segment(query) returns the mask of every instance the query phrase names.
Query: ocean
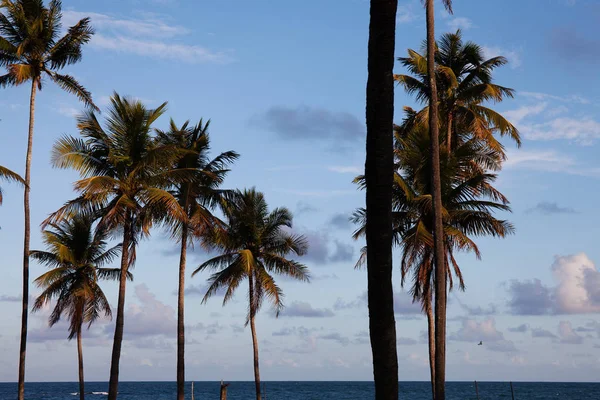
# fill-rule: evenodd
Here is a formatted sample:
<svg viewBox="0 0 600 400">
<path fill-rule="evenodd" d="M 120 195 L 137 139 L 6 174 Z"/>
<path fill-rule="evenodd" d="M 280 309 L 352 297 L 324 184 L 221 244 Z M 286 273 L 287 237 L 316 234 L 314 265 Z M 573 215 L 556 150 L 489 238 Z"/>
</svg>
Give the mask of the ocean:
<svg viewBox="0 0 600 400">
<path fill-rule="evenodd" d="M 373 398 L 373 382 L 324 382 L 265 382 L 266 396 L 262 396 L 267 400 L 367 400 Z M 600 399 L 600 383 L 580 383 L 514 382 L 515 399 L 522 400 L 547 399 L 574 400 Z M 176 391 L 175 382 L 121 382 L 119 386 L 119 400 L 174 400 Z M 63 382 L 59 383 L 26 383 L 26 400 L 62 400 L 77 399 L 78 384 L 74 382 Z M 480 400 L 511 399 L 509 382 L 478 382 Z M 415 400 L 431 400 L 429 382 L 400 382 L 400 399 Z M 447 382 L 447 400 L 476 400 L 475 388 L 473 382 Z M 230 382 L 228 389 L 228 400 L 251 400 L 254 395 L 254 382 Z M 220 382 L 194 382 L 195 400 L 217 400 L 219 396 Z M 93 400 L 106 398 L 108 384 L 104 382 L 88 382 L 86 386 L 87 398 Z M 0 400 L 14 400 L 16 396 L 16 383 L 0 383 Z M 187 398 L 191 399 L 191 383 L 187 383 Z"/>
</svg>

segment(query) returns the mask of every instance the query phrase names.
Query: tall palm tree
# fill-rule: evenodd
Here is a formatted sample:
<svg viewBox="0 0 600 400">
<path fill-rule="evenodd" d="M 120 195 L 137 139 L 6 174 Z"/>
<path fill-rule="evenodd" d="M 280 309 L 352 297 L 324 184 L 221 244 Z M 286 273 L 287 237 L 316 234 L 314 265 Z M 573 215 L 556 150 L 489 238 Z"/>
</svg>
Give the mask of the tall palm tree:
<svg viewBox="0 0 600 400">
<path fill-rule="evenodd" d="M 431 188 L 434 229 L 434 250 L 435 282 L 435 332 L 436 338 L 434 399 L 439 400 L 445 400 L 445 364 L 447 283 L 445 269 L 441 267 L 444 263 L 444 251 L 440 171 L 439 152 L 439 129 L 437 88 L 436 83 L 435 60 L 436 45 L 435 38 L 435 29 L 434 0 L 426 0 L 427 56 L 427 68 L 430 93 L 429 110 L 430 147 L 431 167 Z M 442 0 L 447 10 L 452 14 L 452 0 Z"/>
<path fill-rule="evenodd" d="M 249 298 L 246 324 L 250 324 L 253 343 L 254 371 L 257 400 L 261 399 L 258 344 L 255 326 L 255 317 L 261 306 L 265 297 L 273 304 L 277 316 L 283 307 L 283 292 L 273 278 L 272 273 L 285 275 L 308 283 L 310 277 L 306 266 L 298 262 L 285 258 L 289 254 L 303 255 L 308 250 L 305 236 L 291 234 L 284 229 L 292 227 L 292 214 L 285 208 L 276 208 L 270 212 L 263 194 L 252 189 L 237 193 L 223 208 L 227 224 L 226 229 L 217 229 L 207 233 L 205 241 L 213 247 L 220 250 L 222 254 L 203 263 L 194 271 L 193 275 L 203 270 L 217 270 L 209 278 L 209 287 L 203 299 L 204 303 L 221 288 L 225 288 L 224 305 L 230 300 L 242 281 L 248 278 Z"/>
<path fill-rule="evenodd" d="M 228 166 L 240 156 L 234 151 L 223 152 L 213 159 L 209 159 L 210 143 L 208 131 L 210 121 L 204 123 L 201 119 L 196 126 L 190 126 L 188 120 L 180 128 L 172 121 L 168 132 L 159 131 L 157 135 L 158 142 L 164 145 L 173 145 L 183 152 L 173 167 L 176 170 L 191 172 L 191 176 L 174 183 L 171 192 L 177 199 L 181 207 L 185 212 L 185 219 L 170 221 L 172 237 L 177 239 L 181 246 L 179 268 L 178 302 L 177 349 L 177 400 L 184 400 L 185 374 L 185 364 L 184 360 L 185 346 L 184 305 L 186 260 L 187 256 L 187 248 L 193 238 L 202 239 L 205 233 L 221 222 L 210 212 L 227 197 L 228 192 L 219 189 L 229 171 Z"/>
<path fill-rule="evenodd" d="M 366 206 L 367 214 L 366 237 L 367 245 L 371 250 L 367 253 L 369 329 L 373 361 L 373 371 L 375 386 L 375 399 L 380 400 L 398 400 L 398 367 L 396 343 L 396 331 L 393 305 L 392 262 L 391 193 L 393 178 L 393 144 L 392 133 L 394 109 L 393 70 L 396 26 L 397 0 L 370 0 L 369 40 L 368 45 L 368 76 L 366 92 L 366 127 L 367 131 L 365 171 L 366 187 Z"/>
<path fill-rule="evenodd" d="M 171 167 L 178 153 L 172 146 L 157 145 L 152 134 L 152 124 L 165 112 L 166 102 L 155 109 L 148 109 L 139 101 L 122 97 L 115 93 L 112 97 L 105 129 L 101 125 L 93 111 L 89 111 L 78 118 L 78 126 L 81 138 L 67 136 L 58 140 L 53 147 L 52 164 L 59 168 L 72 168 L 79 172 L 82 178 L 74 184 L 75 189 L 81 193 L 79 197 L 67 203 L 45 222 L 52 222 L 65 216 L 83 210 L 100 214 L 99 226 L 109 231 L 121 230 L 123 236 L 117 313 L 113 345 L 108 399 L 116 400 L 118 387 L 119 365 L 123 337 L 126 276 L 135 263 L 137 243 L 144 237 L 148 236 L 154 223 L 170 218 L 186 218 L 184 213 L 175 197 L 163 187 L 173 179 Z"/>
<path fill-rule="evenodd" d="M 493 135 L 497 133 L 503 136 L 508 135 L 520 146 L 520 135 L 516 127 L 500 114 L 484 104 L 490 101 L 496 103 L 514 95 L 514 90 L 494 83 L 492 75 L 495 69 L 506 64 L 508 59 L 500 56 L 485 59 L 482 48 L 474 42 L 463 42 L 462 34 L 460 30 L 454 33 L 445 33 L 437 43 L 438 50 L 435 57 L 437 81 L 440 118 L 440 125 L 446 133 L 443 135 L 446 149 L 451 150 L 462 141 L 475 137 L 486 142 L 487 146 L 499 151 L 503 151 L 503 146 Z M 409 48 L 407 57 L 398 58 L 412 75 L 397 74 L 395 78 L 409 94 L 415 94 L 418 101 L 429 102 L 430 95 L 427 71 L 427 56 Z M 427 123 L 429 106 L 413 114 L 413 123 Z"/>
<path fill-rule="evenodd" d="M 79 396 L 81 400 L 85 398 L 82 341 L 83 324 L 87 324 L 89 328 L 103 313 L 107 318 L 112 316 L 110 305 L 98 283 L 99 279 L 119 279 L 120 269 L 103 267 L 117 257 L 120 250 L 120 245 L 107 248 L 107 231 L 100 229 L 93 230 L 93 218 L 85 215 L 76 215 L 71 219 L 62 220 L 43 232 L 43 238 L 48 251 L 31 251 L 32 258 L 49 267 L 50 271 L 43 274 L 34 281 L 43 291 L 36 300 L 32 310 L 36 312 L 56 298 L 56 303 L 49 319 L 49 325 L 54 326 L 66 312 L 69 322 L 69 340 L 77 337 L 79 372 Z"/>
<path fill-rule="evenodd" d="M 43 0 L 0 0 L 0 67 L 6 68 L 7 73 L 0 76 L 0 87 L 31 83 L 28 140 L 25 168 L 24 211 L 24 228 L 22 318 L 19 368 L 18 399 L 23 400 L 24 392 L 25 363 L 27 330 L 30 228 L 30 177 L 34 127 L 35 102 L 37 91 L 42 89 L 42 77 L 47 77 L 64 90 L 75 95 L 87 106 L 95 108 L 91 95 L 73 76 L 57 73 L 66 66 L 79 62 L 82 57 L 82 46 L 89 41 L 94 32 L 90 25 L 90 18 L 84 18 L 68 29 L 64 37 L 59 37 L 61 30 L 61 1 L 51 0 L 48 6 L 44 6 Z"/>
<path fill-rule="evenodd" d="M 460 289 L 464 290 L 463 276 L 454 256 L 456 251 L 472 252 L 480 259 L 480 251 L 472 238 L 487 235 L 502 237 L 513 232 L 512 224 L 493 217 L 494 211 L 509 211 L 508 200 L 491 185 L 497 176 L 489 171 L 498 171 L 503 156 L 498 152 L 490 149 L 474 138 L 455 149 L 452 153 L 441 151 L 441 174 L 444 221 L 445 268 L 451 290 L 453 286 L 452 272 L 456 275 Z M 392 220 L 395 244 L 402 249 L 402 286 L 410 273 L 413 282 L 410 290 L 414 300 L 421 303 L 428 320 L 430 367 L 432 387 L 435 380 L 434 361 L 435 352 L 433 311 L 432 307 L 433 267 L 433 232 L 430 187 L 428 129 L 422 126 L 418 129 L 404 130 L 402 125 L 396 132 L 396 166 L 393 203 Z M 353 221 L 359 225 L 354 235 L 355 239 L 364 236 L 365 209 L 358 209 L 353 216 Z M 357 182 L 364 188 L 364 177 L 357 177 Z M 363 265 L 366 248 L 357 265 Z"/>
</svg>

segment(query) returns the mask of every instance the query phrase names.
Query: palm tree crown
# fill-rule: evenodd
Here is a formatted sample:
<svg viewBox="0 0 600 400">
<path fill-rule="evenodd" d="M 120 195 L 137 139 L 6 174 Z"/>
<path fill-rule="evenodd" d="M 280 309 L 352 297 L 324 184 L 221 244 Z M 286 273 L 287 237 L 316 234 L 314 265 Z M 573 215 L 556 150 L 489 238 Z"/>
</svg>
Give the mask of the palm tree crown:
<svg viewBox="0 0 600 400">
<path fill-rule="evenodd" d="M 195 270 L 194 274 L 204 270 L 217 270 L 209 279 L 210 285 L 203 299 L 204 303 L 221 288 L 227 289 L 222 303 L 226 304 L 231 298 L 242 280 L 251 277 L 255 282 L 253 289 L 255 302 L 249 305 L 249 310 L 255 314 L 259 309 L 265 296 L 271 301 L 278 313 L 283 307 L 283 293 L 272 277 L 271 273 L 286 275 L 293 278 L 305 281 L 309 281 L 309 274 L 306 265 L 285 258 L 290 252 L 299 256 L 304 255 L 307 249 L 306 237 L 292 234 L 283 229 L 292 227 L 292 214 L 285 208 L 279 208 L 269 211 L 263 194 L 252 189 L 247 189 L 239 192 L 224 208 L 227 225 L 225 229 L 213 230 L 205 239 L 208 244 L 222 252 L 222 254 L 205 262 Z"/>
<path fill-rule="evenodd" d="M 5 12 L 0 12 L 0 66 L 5 67 L 8 72 L 0 77 L 0 86 L 19 85 L 29 81 L 34 81 L 38 89 L 42 89 L 42 77 L 46 76 L 64 90 L 75 95 L 88 106 L 95 108 L 91 95 L 73 76 L 58 73 L 57 71 L 80 61 L 82 57 L 82 46 L 90 40 L 94 32 L 91 26 L 89 18 L 84 18 L 68 29 L 66 34 L 60 38 L 62 12 L 61 1 L 52 0 L 46 8 L 41 0 L 2 0 L 0 7 Z"/>
<path fill-rule="evenodd" d="M 118 256 L 120 249 L 120 245 L 107 248 L 107 232 L 100 229 L 92 231 L 92 217 L 79 215 L 52 225 L 43 232 L 43 239 L 48 251 L 31 250 L 31 257 L 52 269 L 39 277 L 34 282 L 40 287 L 44 289 L 35 302 L 33 311 L 37 311 L 54 299 L 58 299 L 49 319 L 50 327 L 58 322 L 63 314 L 67 313 L 70 322 L 69 339 L 74 338 L 83 323 L 90 325 L 98 319 L 102 313 L 109 318 L 112 314 L 110 306 L 103 292 L 98 283 L 98 279 L 117 279 L 119 275 L 119 268 L 103 268 Z"/>
</svg>

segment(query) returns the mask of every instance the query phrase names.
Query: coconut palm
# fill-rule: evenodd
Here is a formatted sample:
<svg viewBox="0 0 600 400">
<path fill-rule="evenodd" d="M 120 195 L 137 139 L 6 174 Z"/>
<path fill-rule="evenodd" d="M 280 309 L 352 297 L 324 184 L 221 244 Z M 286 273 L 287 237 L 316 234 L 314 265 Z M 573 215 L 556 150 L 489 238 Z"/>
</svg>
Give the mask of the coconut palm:
<svg viewBox="0 0 600 400">
<path fill-rule="evenodd" d="M 392 132 L 394 109 L 393 68 L 396 28 L 397 0 L 370 0 L 370 9 L 366 101 L 366 127 L 367 131 L 365 171 L 366 185 L 366 208 L 368 216 L 368 223 L 366 227 L 366 241 L 371 250 L 367 256 L 368 282 L 369 335 L 371 343 L 375 389 L 375 399 L 380 400 L 398 400 L 398 368 L 392 280 L 392 251 L 391 208 L 393 173 L 393 145 Z"/>
<path fill-rule="evenodd" d="M 506 64 L 508 59 L 500 56 L 485 59 L 483 49 L 473 42 L 463 42 L 462 34 L 460 30 L 456 32 L 444 34 L 438 42 L 435 60 L 437 69 L 437 81 L 440 118 L 440 125 L 447 134 L 443 135 L 446 148 L 451 150 L 462 141 L 475 137 L 486 142 L 488 146 L 499 151 L 503 150 L 503 146 L 493 135 L 497 133 L 503 136 L 510 136 L 519 146 L 521 142 L 518 130 L 502 115 L 490 108 L 485 106 L 486 102 L 500 102 L 509 97 L 513 97 L 514 93 L 513 89 L 494 84 L 492 75 L 495 69 Z M 398 58 L 412 75 L 397 74 L 395 78 L 409 94 L 414 94 L 419 102 L 428 102 L 430 93 L 427 75 L 427 56 L 409 48 L 407 57 Z M 425 107 L 418 113 L 414 114 L 414 123 L 427 123 L 429 107 Z"/>
<path fill-rule="evenodd" d="M 77 337 L 79 372 L 79 397 L 83 400 L 85 395 L 82 344 L 82 335 L 83 325 L 87 323 L 88 329 L 103 314 L 107 317 L 111 317 L 111 308 L 99 284 L 99 279 L 118 279 L 121 271 L 117 268 L 105 268 L 104 266 L 116 258 L 120 250 L 120 244 L 107 249 L 107 231 L 100 229 L 93 230 L 93 217 L 76 214 L 72 219 L 66 219 L 50 225 L 43 233 L 43 239 L 48 251 L 31 250 L 31 257 L 50 268 L 50 271 L 43 274 L 34 281 L 43 291 L 36 300 L 32 310 L 37 312 L 56 298 L 56 303 L 49 317 L 49 325 L 54 326 L 65 313 L 69 321 L 69 340 Z"/>
<path fill-rule="evenodd" d="M 185 219 L 170 221 L 172 237 L 178 240 L 181 246 L 179 268 L 178 306 L 177 349 L 177 400 L 184 400 L 185 374 L 185 364 L 184 360 L 185 346 L 184 301 L 187 248 L 193 238 L 202 238 L 206 232 L 221 222 L 210 212 L 227 197 L 228 191 L 218 189 L 229 171 L 226 167 L 240 156 L 234 151 L 228 151 L 220 154 L 212 160 L 209 158 L 210 144 L 208 130 L 210 121 L 204 123 L 201 119 L 196 126 L 190 126 L 188 120 L 180 128 L 171 120 L 169 132 L 158 131 L 157 138 L 160 144 L 167 145 L 172 145 L 182 150 L 182 154 L 173 167 L 175 170 L 187 171 L 192 174 L 192 179 L 187 178 L 182 181 L 174 182 L 171 192 L 177 199 L 181 207 L 185 212 Z"/>
<path fill-rule="evenodd" d="M 491 185 L 497 176 L 493 173 L 501 167 L 502 153 L 489 148 L 475 138 L 457 147 L 450 154 L 444 149 L 441 154 L 441 172 L 444 231 L 444 263 L 450 290 L 453 286 L 452 272 L 456 276 L 460 290 L 464 290 L 464 279 L 454 256 L 457 251 L 473 252 L 479 260 L 481 254 L 473 238 L 487 235 L 503 237 L 513 232 L 512 224 L 494 217 L 495 211 L 509 211 L 508 200 Z M 408 275 L 412 277 L 411 293 L 414 301 L 420 301 L 428 319 L 429 348 L 432 382 L 435 381 L 434 360 L 435 353 L 434 326 L 432 303 L 434 262 L 433 255 L 433 224 L 430 189 L 429 141 L 428 130 L 423 125 L 419 131 L 412 127 L 407 131 L 403 125 L 396 129 L 395 140 L 396 167 L 392 219 L 395 244 L 402 249 L 402 286 Z M 364 236 L 365 210 L 360 208 L 353 216 L 353 221 L 360 225 L 353 237 Z M 365 248 L 357 265 L 361 266 L 364 261 Z M 364 186 L 364 177 L 357 177 L 358 183 Z"/>
<path fill-rule="evenodd" d="M 227 224 L 224 229 L 216 229 L 206 234 L 205 241 L 222 253 L 203 263 L 194 271 L 193 275 L 205 270 L 215 270 L 208 280 L 209 286 L 203 299 L 204 303 L 221 289 L 225 289 L 224 305 L 231 299 L 235 291 L 244 279 L 248 279 L 249 297 L 246 324 L 250 324 L 253 343 L 254 371 L 257 400 L 261 399 L 258 344 L 255 326 L 255 317 L 265 298 L 273 304 L 277 316 L 283 307 L 283 293 L 271 274 L 279 274 L 303 281 L 309 282 L 309 275 L 307 267 L 299 262 L 287 259 L 286 256 L 291 253 L 299 256 L 305 254 L 307 245 L 305 237 L 289 233 L 285 228 L 292 228 L 292 214 L 285 208 L 276 208 L 270 212 L 263 194 L 253 189 L 247 189 L 236 194 L 223 208 Z"/>
<path fill-rule="evenodd" d="M 52 164 L 59 168 L 72 168 L 80 173 L 81 179 L 74 184 L 75 189 L 81 193 L 79 197 L 67 203 L 46 221 L 51 222 L 82 210 L 100 214 L 99 225 L 104 230 L 122 232 L 122 248 L 118 303 L 112 354 L 108 399 L 116 400 L 118 387 L 119 365 L 123 336 L 126 281 L 125 277 L 136 261 L 136 246 L 142 238 L 147 237 L 153 224 L 169 218 L 186 218 L 184 213 L 175 197 L 163 187 L 174 178 L 171 168 L 178 153 L 170 146 L 157 145 L 152 134 L 152 124 L 165 112 L 166 102 L 155 109 L 148 109 L 139 101 L 122 97 L 115 93 L 112 97 L 104 129 L 93 111 L 88 111 L 77 119 L 81 138 L 66 136 L 56 141 L 52 153 Z"/>
<path fill-rule="evenodd" d="M 440 167 L 438 99 L 436 80 L 435 55 L 436 50 L 435 35 L 435 27 L 434 0 L 426 0 L 426 23 L 427 37 L 426 41 L 427 53 L 427 76 L 430 90 L 428 119 L 429 125 L 431 169 L 431 188 L 434 246 L 435 286 L 435 331 L 436 337 L 435 380 L 433 397 L 437 400 L 445 400 L 445 364 L 446 318 L 447 285 L 445 269 L 441 268 L 444 263 L 444 252 Z M 452 0 L 442 0 L 447 10 L 452 14 Z"/>
<path fill-rule="evenodd" d="M 28 140 L 25 169 L 24 210 L 24 225 L 22 319 L 19 370 L 18 399 L 23 400 L 27 328 L 29 263 L 30 223 L 30 178 L 34 125 L 35 104 L 37 91 L 42 89 L 43 78 L 46 77 L 64 90 L 75 95 L 87 106 L 95 108 L 91 94 L 72 76 L 58 72 L 67 66 L 79 62 L 82 57 L 82 46 L 89 41 L 94 32 L 90 25 L 90 18 L 84 18 L 68 29 L 64 36 L 59 37 L 62 28 L 61 21 L 61 1 L 51 0 L 47 8 L 41 0 L 0 0 L 0 67 L 6 68 L 7 73 L 0 76 L 0 87 L 15 86 L 27 83 L 31 83 Z"/>
</svg>

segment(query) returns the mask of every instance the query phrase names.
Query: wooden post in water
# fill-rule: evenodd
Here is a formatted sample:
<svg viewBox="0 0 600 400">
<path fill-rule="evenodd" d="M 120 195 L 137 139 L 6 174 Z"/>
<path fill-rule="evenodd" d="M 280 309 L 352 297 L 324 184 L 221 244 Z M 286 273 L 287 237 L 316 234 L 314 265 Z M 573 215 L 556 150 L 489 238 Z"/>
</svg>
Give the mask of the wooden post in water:
<svg viewBox="0 0 600 400">
<path fill-rule="evenodd" d="M 191 400 L 194 400 L 194 383 L 192 380 L 191 389 Z"/>
<path fill-rule="evenodd" d="M 226 400 L 227 398 L 227 386 L 230 384 L 227 384 L 222 381 L 221 380 L 220 393 L 220 400 Z"/>
<path fill-rule="evenodd" d="M 510 383 L 511 392 L 512 400 L 516 399 L 515 398 L 514 395 L 514 391 L 512 381 Z"/>
<path fill-rule="evenodd" d="M 477 400 L 479 400 L 478 384 L 476 380 L 474 383 L 475 383 L 475 387 L 476 391 Z"/>
</svg>

